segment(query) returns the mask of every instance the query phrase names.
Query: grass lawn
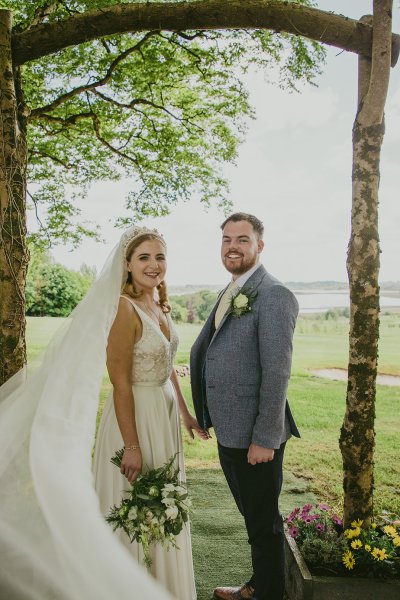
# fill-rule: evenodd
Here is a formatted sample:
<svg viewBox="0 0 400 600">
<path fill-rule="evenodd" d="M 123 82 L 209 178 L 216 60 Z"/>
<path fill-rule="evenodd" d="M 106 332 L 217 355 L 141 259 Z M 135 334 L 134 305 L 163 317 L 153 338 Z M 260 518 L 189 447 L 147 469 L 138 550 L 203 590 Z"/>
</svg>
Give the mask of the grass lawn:
<svg viewBox="0 0 400 600">
<path fill-rule="evenodd" d="M 286 470 L 306 481 L 308 490 L 318 498 L 340 503 L 342 488 L 342 468 L 338 440 L 345 407 L 346 383 L 317 378 L 309 373 L 309 369 L 332 367 L 347 368 L 348 323 L 345 319 L 325 320 L 320 318 L 300 317 L 295 335 L 292 377 L 289 390 L 291 406 L 302 435 L 300 440 L 294 439 L 288 443 L 286 453 Z M 376 481 L 375 504 L 376 511 L 388 509 L 400 514 L 400 466 L 397 437 L 400 426 L 400 387 L 377 386 L 376 413 L 376 443 L 375 466 Z M 382 315 L 381 322 L 379 372 L 400 375 L 399 349 L 400 345 L 400 315 Z M 185 453 L 188 470 L 193 475 L 194 469 L 215 469 L 218 464 L 215 438 L 207 443 L 190 439 L 185 435 Z M 28 318 L 28 352 L 30 359 L 35 358 L 46 343 L 53 331 L 59 327 L 63 319 L 45 318 Z M 187 363 L 190 347 L 200 329 L 200 325 L 180 324 L 178 328 L 180 343 L 176 363 Z M 189 378 L 181 378 L 181 384 L 186 397 L 191 405 Z M 102 405 L 110 390 L 109 380 L 105 377 L 100 400 Z M 292 501 L 298 503 L 294 494 Z"/>
</svg>

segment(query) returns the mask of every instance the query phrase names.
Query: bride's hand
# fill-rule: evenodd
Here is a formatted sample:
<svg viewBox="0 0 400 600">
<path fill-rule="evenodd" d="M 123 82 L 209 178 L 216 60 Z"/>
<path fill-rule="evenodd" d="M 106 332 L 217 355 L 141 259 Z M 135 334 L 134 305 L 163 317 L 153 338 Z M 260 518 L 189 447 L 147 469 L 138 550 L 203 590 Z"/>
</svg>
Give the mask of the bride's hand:
<svg viewBox="0 0 400 600">
<path fill-rule="evenodd" d="M 202 429 L 198 423 L 197 419 L 188 412 L 182 416 L 183 423 L 191 438 L 193 439 L 194 435 L 193 431 L 202 439 L 206 440 L 211 438 L 209 431 Z"/>
<path fill-rule="evenodd" d="M 121 465 L 121 472 L 127 479 L 131 483 L 133 483 L 141 472 L 142 466 L 142 455 L 139 448 L 134 450 L 125 450 L 122 458 Z"/>
</svg>

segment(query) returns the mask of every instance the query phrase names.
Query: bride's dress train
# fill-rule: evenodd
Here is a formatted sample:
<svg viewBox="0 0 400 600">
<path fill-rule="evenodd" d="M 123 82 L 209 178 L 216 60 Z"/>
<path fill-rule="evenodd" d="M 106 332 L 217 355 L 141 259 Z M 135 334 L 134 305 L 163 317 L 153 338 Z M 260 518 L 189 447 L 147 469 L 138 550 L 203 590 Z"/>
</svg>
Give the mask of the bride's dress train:
<svg viewBox="0 0 400 600">
<path fill-rule="evenodd" d="M 39 367 L 25 379 L 21 371 L 0 388 L 0 598 L 17 600 L 167 600 L 172 597 L 139 565 L 113 532 L 100 510 L 98 497 L 94 488 L 91 457 L 99 395 L 104 369 L 108 336 L 117 311 L 122 286 L 126 280 L 125 240 L 123 236 L 112 252 L 96 282 L 50 344 Z"/>
</svg>

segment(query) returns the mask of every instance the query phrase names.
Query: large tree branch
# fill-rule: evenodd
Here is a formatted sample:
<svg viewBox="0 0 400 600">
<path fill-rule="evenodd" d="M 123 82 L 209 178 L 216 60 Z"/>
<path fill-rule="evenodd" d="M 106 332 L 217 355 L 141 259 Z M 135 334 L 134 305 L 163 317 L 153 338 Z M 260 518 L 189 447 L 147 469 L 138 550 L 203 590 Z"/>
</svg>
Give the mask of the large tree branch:
<svg viewBox="0 0 400 600">
<path fill-rule="evenodd" d="M 130 3 L 116 5 L 80 14 L 55 22 L 42 24 L 25 32 L 13 34 L 13 60 L 16 65 L 51 54 L 67 47 L 106 36 L 120 33 L 146 31 L 158 29 L 173 31 L 223 29 L 270 29 L 300 35 L 333 46 L 370 57 L 372 56 L 372 27 L 368 25 L 343 16 L 294 3 L 275 0 L 204 0 L 196 2 L 163 3 Z M 392 35 L 392 66 L 396 63 L 400 49 L 400 36 Z"/>
<path fill-rule="evenodd" d="M 87 119 L 92 119 L 92 111 L 82 113 L 75 114 L 65 118 L 48 114 L 44 112 L 39 114 L 34 115 L 35 119 L 39 118 L 44 121 L 52 123 L 58 123 L 62 125 L 62 130 L 68 127 L 73 126 L 79 121 Z M 53 132 L 52 134 L 60 132 L 60 130 L 56 131 L 58 132 Z"/>
<path fill-rule="evenodd" d="M 151 31 L 146 34 L 139 42 L 132 47 L 128 49 L 115 58 L 110 65 L 104 77 L 100 79 L 73 89 L 57 98 L 52 102 L 45 106 L 37 108 L 31 111 L 29 118 L 33 119 L 56 108 L 66 102 L 72 97 L 105 85 L 112 79 L 112 76 L 117 66 L 131 54 L 136 51 L 140 50 L 142 45 L 152 36 L 158 33 Z"/>
<path fill-rule="evenodd" d="M 43 158 L 47 158 L 63 167 L 68 170 L 72 168 L 73 165 L 53 155 L 51 155 L 45 152 L 34 150 L 33 149 L 29 151 L 29 157 L 36 156 Z"/>
</svg>

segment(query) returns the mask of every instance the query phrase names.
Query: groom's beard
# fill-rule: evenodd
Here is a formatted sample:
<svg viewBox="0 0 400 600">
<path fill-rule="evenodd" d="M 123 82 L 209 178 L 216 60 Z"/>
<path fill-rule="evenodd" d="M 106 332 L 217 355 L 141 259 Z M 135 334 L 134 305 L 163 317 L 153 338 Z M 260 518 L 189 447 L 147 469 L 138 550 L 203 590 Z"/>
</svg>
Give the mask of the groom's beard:
<svg viewBox="0 0 400 600">
<path fill-rule="evenodd" d="M 257 250 L 252 256 L 245 257 L 242 252 L 235 250 L 235 253 L 240 255 L 242 258 L 234 260 L 228 258 L 228 254 L 234 251 L 231 248 L 223 257 L 222 261 L 227 271 L 234 275 L 238 276 L 250 270 L 254 266 L 255 266 L 258 260 L 258 254 Z"/>
</svg>

